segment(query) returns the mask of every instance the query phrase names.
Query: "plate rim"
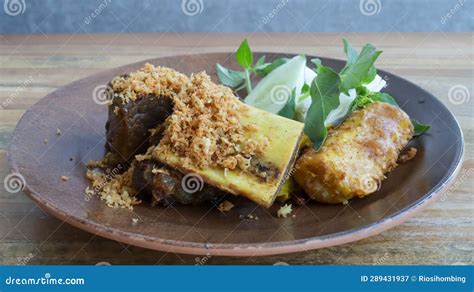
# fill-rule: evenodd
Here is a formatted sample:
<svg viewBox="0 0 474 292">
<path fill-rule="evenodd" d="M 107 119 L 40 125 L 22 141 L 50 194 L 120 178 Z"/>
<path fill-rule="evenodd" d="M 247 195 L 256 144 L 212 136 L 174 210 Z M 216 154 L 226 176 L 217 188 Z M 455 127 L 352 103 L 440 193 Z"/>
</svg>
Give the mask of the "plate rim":
<svg viewBox="0 0 474 292">
<path fill-rule="evenodd" d="M 449 113 L 455 122 L 460 134 L 460 150 L 458 155 L 445 176 L 439 180 L 435 186 L 416 201 L 391 215 L 364 226 L 326 235 L 293 240 L 257 243 L 208 243 L 156 238 L 145 235 L 116 229 L 91 221 L 86 222 L 82 219 L 62 211 L 60 207 L 43 200 L 41 195 L 27 184 L 23 190 L 37 205 L 55 217 L 82 230 L 113 240 L 145 248 L 161 251 L 197 255 L 234 256 L 264 256 L 306 251 L 353 242 L 373 236 L 401 224 L 420 212 L 438 199 L 444 191 L 448 189 L 461 170 L 465 153 L 465 143 L 463 131 L 455 115 L 436 97 L 418 85 L 402 77 L 383 70 L 377 70 L 381 73 L 396 77 L 404 82 L 408 83 L 427 94 Z M 19 131 L 18 127 L 29 113 L 45 98 L 57 91 L 91 77 L 105 74 L 109 71 L 149 62 L 154 62 L 158 59 L 186 57 L 209 55 L 228 55 L 234 52 L 208 52 L 201 53 L 163 56 L 131 63 L 101 71 L 64 85 L 49 93 L 28 109 L 22 116 L 16 125 L 7 150 L 7 156 L 11 171 L 19 173 L 18 167 L 12 157 L 11 151 L 14 146 L 15 137 Z M 257 51 L 256 54 L 266 54 L 297 55 L 293 53 L 273 52 L 269 51 Z M 345 62 L 340 59 L 307 55 L 310 56 L 332 61 Z"/>
</svg>

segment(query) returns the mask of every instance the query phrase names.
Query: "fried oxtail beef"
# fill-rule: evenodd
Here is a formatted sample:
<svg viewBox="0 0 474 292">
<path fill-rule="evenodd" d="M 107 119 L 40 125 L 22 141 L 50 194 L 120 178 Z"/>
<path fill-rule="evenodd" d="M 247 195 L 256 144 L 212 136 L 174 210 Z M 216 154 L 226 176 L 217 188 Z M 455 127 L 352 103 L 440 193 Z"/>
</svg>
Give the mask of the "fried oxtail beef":
<svg viewBox="0 0 474 292">
<path fill-rule="evenodd" d="M 145 153 L 149 146 L 150 129 L 152 129 L 163 123 L 168 116 L 171 115 L 173 106 L 172 100 L 172 96 L 177 94 L 188 80 L 186 76 L 172 69 L 163 67 L 156 67 L 150 64 L 146 64 L 143 69 L 124 75 L 115 78 L 109 83 L 108 92 L 111 102 L 109 106 L 108 120 L 106 124 L 106 150 L 112 154 L 111 163 L 118 163 L 131 162 L 136 154 L 141 154 Z"/>
<path fill-rule="evenodd" d="M 161 138 L 165 120 L 170 116 L 173 110 L 173 96 L 177 95 L 188 80 L 186 76 L 172 69 L 163 67 L 156 67 L 147 63 L 142 69 L 131 73 L 114 78 L 109 84 L 108 93 L 111 101 L 109 105 L 108 120 L 106 124 L 106 149 L 108 153 L 105 160 L 108 167 L 114 167 L 118 165 L 131 165 L 133 187 L 139 194 L 140 199 L 151 201 L 152 205 L 178 202 L 184 204 L 195 204 L 223 197 L 226 193 L 215 188 L 204 184 L 198 177 L 187 179 L 183 174 L 149 158 L 145 158 L 147 150 L 158 144 Z M 136 156 L 142 158 L 136 160 Z"/>
<path fill-rule="evenodd" d="M 217 204 L 226 194 L 226 193 L 214 187 L 205 184 L 201 178 L 193 174 L 184 175 L 180 172 L 167 167 L 163 164 L 151 159 L 139 161 L 134 161 L 133 182 L 134 187 L 141 195 L 146 200 L 150 200 L 152 205 L 168 205 L 177 202 L 183 204 L 198 204 L 207 201 L 213 201 Z"/>
</svg>

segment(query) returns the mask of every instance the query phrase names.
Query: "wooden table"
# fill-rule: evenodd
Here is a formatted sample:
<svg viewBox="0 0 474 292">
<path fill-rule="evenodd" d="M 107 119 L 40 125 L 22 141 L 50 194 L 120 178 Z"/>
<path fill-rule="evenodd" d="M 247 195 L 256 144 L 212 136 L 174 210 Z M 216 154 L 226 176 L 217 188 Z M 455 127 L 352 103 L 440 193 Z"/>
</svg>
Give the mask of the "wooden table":
<svg viewBox="0 0 474 292">
<path fill-rule="evenodd" d="M 273 264 L 279 262 L 297 264 L 473 264 L 474 235 L 473 214 L 474 127 L 473 66 L 473 35 L 469 33 L 459 34 L 431 33 L 386 33 L 365 34 L 344 34 L 358 48 L 366 42 L 370 42 L 383 49 L 384 53 L 378 62 L 378 66 L 413 81 L 437 96 L 457 117 L 464 132 L 466 143 L 465 161 L 457 180 L 443 197 L 420 214 L 407 222 L 377 236 L 341 246 L 287 255 L 247 258 L 213 257 L 205 260 L 209 264 Z M 201 52 L 233 51 L 244 37 L 248 37 L 253 50 L 304 53 L 344 59 L 340 34 L 231 34 L 211 33 L 205 34 L 169 33 L 153 34 L 97 34 L 68 35 L 0 36 L 0 105 L 7 105 L 0 107 L 0 181 L 10 172 L 6 157 L 7 145 L 17 122 L 28 108 L 48 93 L 70 82 L 102 70 L 154 57 Z M 200 259 L 195 256 L 163 253 L 125 245 L 118 242 L 98 237 L 63 223 L 42 211 L 24 194 L 8 194 L 2 186 L 0 193 L 0 264 L 93 264 L 105 262 L 112 264 L 194 264 Z M 448 92 L 455 85 L 465 86 L 470 93 L 460 105 L 449 101 Z"/>
</svg>

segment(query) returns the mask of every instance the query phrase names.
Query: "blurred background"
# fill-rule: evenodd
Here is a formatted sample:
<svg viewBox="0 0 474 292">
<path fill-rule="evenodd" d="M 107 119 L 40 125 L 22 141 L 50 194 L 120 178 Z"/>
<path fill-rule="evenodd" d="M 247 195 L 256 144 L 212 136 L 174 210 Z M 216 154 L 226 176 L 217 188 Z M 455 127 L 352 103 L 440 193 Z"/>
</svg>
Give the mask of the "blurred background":
<svg viewBox="0 0 474 292">
<path fill-rule="evenodd" d="M 388 32 L 392 31 L 403 32 L 468 32 L 474 30 L 473 11 L 473 0 L 467 0 L 258 0 L 138 0 L 134 1 L 118 0 L 4 0 L 3 10 L 0 14 L 0 33 L 5 34 L 108 32 L 264 32 Z"/>
</svg>

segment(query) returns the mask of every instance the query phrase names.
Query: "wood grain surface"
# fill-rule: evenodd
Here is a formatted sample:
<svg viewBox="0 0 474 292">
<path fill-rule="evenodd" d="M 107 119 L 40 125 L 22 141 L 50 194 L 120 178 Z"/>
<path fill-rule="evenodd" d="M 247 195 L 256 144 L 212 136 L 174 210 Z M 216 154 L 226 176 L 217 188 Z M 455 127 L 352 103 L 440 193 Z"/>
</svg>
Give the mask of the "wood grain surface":
<svg viewBox="0 0 474 292">
<path fill-rule="evenodd" d="M 473 216 L 474 141 L 473 52 L 473 37 L 472 33 L 456 34 L 434 33 L 392 33 L 362 34 L 343 34 L 358 48 L 366 42 L 370 42 L 383 49 L 384 53 L 378 62 L 378 67 L 399 75 L 421 86 L 439 98 L 456 116 L 463 130 L 466 143 L 465 160 L 460 175 L 440 200 L 404 224 L 365 240 L 335 247 L 300 253 L 277 256 L 240 258 L 218 257 L 200 257 L 152 251 L 101 238 L 73 227 L 52 217 L 39 208 L 24 193 L 11 194 L 0 186 L 0 264 L 87 264 L 108 263 L 113 264 L 273 264 L 281 262 L 295 264 L 473 264 L 474 237 Z M 254 34 L 250 35 L 222 33 L 192 34 L 167 32 L 159 34 L 124 34 L 38 35 L 26 36 L 0 35 L 0 182 L 10 173 L 6 155 L 8 144 L 16 124 L 26 110 L 46 94 L 68 83 L 106 69 L 154 57 L 202 52 L 223 52 L 235 50 L 241 40 L 247 36 L 254 51 L 267 51 L 310 54 L 344 59 L 340 34 Z"/>
</svg>

